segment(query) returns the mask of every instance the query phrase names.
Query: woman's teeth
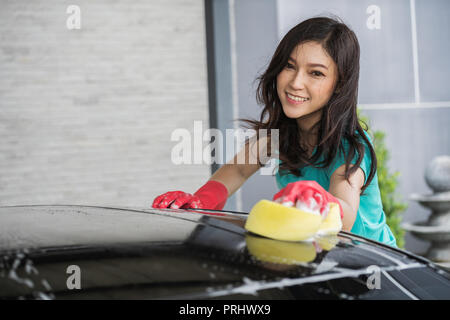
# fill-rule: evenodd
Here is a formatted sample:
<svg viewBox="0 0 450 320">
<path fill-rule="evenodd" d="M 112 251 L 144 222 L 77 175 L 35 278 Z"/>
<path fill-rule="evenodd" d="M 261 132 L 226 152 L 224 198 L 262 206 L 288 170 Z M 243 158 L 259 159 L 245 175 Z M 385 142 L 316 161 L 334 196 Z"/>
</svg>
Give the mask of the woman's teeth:
<svg viewBox="0 0 450 320">
<path fill-rule="evenodd" d="M 298 97 L 288 94 L 286 95 L 291 99 L 295 101 L 306 101 L 310 99 L 308 98 L 304 98 Z"/>
</svg>

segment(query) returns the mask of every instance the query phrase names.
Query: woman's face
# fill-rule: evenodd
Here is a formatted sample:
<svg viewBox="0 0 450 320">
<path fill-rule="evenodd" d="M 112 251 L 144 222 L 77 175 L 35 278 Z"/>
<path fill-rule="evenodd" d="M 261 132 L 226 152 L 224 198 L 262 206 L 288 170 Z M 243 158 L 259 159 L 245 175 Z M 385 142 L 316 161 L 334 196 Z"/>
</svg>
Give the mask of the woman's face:
<svg viewBox="0 0 450 320">
<path fill-rule="evenodd" d="M 328 102 L 332 95 L 337 81 L 337 67 L 335 63 L 318 42 L 310 41 L 296 46 L 292 52 L 287 64 L 277 77 L 277 92 L 284 112 L 287 117 L 297 119 L 298 124 L 304 129 L 308 129 L 316 122 L 320 119 L 323 106 Z"/>
</svg>

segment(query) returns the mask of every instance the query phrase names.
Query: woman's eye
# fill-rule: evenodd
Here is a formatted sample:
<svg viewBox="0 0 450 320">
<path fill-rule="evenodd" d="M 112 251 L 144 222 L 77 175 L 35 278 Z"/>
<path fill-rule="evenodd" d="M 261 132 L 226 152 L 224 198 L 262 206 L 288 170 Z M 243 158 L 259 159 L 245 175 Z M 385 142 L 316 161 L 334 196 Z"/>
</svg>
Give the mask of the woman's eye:
<svg viewBox="0 0 450 320">
<path fill-rule="evenodd" d="M 315 76 L 324 76 L 322 75 L 324 74 L 319 71 L 314 71 L 311 73 Z"/>
<path fill-rule="evenodd" d="M 288 63 L 286 64 L 286 68 L 291 69 L 295 68 L 294 67 L 292 64 Z"/>
</svg>

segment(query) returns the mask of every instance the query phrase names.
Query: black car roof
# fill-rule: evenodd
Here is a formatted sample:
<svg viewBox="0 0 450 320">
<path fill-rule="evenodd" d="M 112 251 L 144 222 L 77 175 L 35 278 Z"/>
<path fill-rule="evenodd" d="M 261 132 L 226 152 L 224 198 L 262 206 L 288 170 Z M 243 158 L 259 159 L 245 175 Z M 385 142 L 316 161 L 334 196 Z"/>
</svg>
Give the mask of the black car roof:
<svg viewBox="0 0 450 320">
<path fill-rule="evenodd" d="M 260 290 L 283 286 L 290 286 L 350 277 L 356 278 L 369 272 L 368 268 L 375 266 L 381 270 L 394 271 L 417 268 L 427 266 L 436 268 L 431 262 L 403 251 L 342 231 L 337 237 L 319 238 L 309 242 L 290 243 L 265 238 L 247 232 L 243 227 L 246 215 L 239 213 L 205 210 L 184 210 L 140 208 L 113 208 L 93 206 L 78 206 L 59 205 L 55 206 L 20 206 L 0 207 L 0 257 L 4 257 L 0 268 L 11 273 L 16 258 L 25 269 L 27 263 L 43 266 L 39 270 L 54 270 L 57 265 L 65 266 L 69 263 L 82 264 L 84 269 L 100 270 L 106 268 L 105 274 L 111 273 L 111 265 L 117 265 L 117 269 L 126 275 L 126 281 L 162 281 L 166 283 L 173 281 L 198 281 L 206 276 L 209 280 L 222 282 L 242 280 L 242 285 L 207 291 L 188 289 L 169 293 L 160 293 L 162 297 L 218 297 L 228 294 L 244 294 L 255 290 L 255 281 L 263 281 L 264 285 L 258 284 Z M 57 289 L 58 283 L 52 282 L 53 291 L 65 292 L 64 283 L 61 279 L 61 287 Z M 107 267 L 98 261 L 110 261 Z M 104 281 L 114 281 L 104 276 Z"/>
<path fill-rule="evenodd" d="M 227 211 L 138 208 L 122 207 L 123 208 L 92 206 L 68 205 L 32 205 L 30 206 L 14 206 L 0 207 L 0 251 L 46 247 L 55 247 L 93 245 L 122 244 L 142 242 L 172 242 L 192 240 L 195 230 L 202 230 L 201 236 L 196 236 L 196 243 L 207 246 L 232 250 L 226 247 L 232 237 L 236 241 L 243 240 L 248 233 L 243 227 L 246 219 L 246 214 Z M 365 250 L 377 255 L 376 260 L 387 266 L 392 266 L 419 262 L 430 263 L 425 259 L 404 251 L 346 232 L 341 231 L 338 238 L 341 245 L 345 244 L 345 250 L 355 252 Z M 219 237 L 225 238 L 221 243 L 218 238 L 213 241 L 207 237 Z M 207 226 L 209 234 L 203 230 Z"/>
</svg>

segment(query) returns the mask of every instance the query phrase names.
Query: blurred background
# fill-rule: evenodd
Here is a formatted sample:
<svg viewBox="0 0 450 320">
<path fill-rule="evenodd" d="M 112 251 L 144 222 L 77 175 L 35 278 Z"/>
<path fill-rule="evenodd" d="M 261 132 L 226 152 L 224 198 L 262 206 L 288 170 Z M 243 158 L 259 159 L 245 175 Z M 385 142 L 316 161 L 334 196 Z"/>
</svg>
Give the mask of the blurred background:
<svg viewBox="0 0 450 320">
<path fill-rule="evenodd" d="M 436 156 L 450 154 L 450 87 L 448 79 L 450 43 L 449 0 L 361 0 L 147 0 L 125 1 L 100 0 L 54 1 L 0 0 L 0 205 L 47 204 L 71 204 L 149 207 L 156 195 L 172 190 L 193 192 L 207 180 L 219 165 L 197 164 L 175 165 L 170 158 L 175 143 L 170 136 L 178 127 L 193 132 L 194 121 L 202 121 L 204 128 L 232 129 L 238 127 L 237 118 L 258 118 L 261 108 L 255 101 L 256 78 L 267 66 L 278 43 L 287 31 L 302 20 L 319 15 L 337 15 L 355 31 L 361 46 L 359 105 L 361 114 L 369 119 L 369 129 L 385 132 L 385 143 L 390 155 L 388 166 L 390 171 L 399 172 L 397 193 L 408 205 L 402 221 L 412 222 L 426 220 L 430 212 L 409 199 L 410 193 L 431 193 L 424 180 L 425 167 Z M 257 173 L 227 202 L 226 210 L 248 211 L 260 198 L 271 198 L 277 190 L 274 177 Z M 421 254 L 427 249 L 427 243 L 406 233 L 405 249 Z"/>
</svg>

